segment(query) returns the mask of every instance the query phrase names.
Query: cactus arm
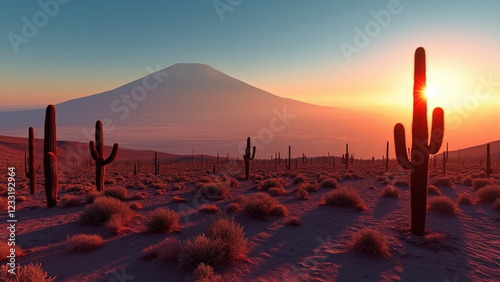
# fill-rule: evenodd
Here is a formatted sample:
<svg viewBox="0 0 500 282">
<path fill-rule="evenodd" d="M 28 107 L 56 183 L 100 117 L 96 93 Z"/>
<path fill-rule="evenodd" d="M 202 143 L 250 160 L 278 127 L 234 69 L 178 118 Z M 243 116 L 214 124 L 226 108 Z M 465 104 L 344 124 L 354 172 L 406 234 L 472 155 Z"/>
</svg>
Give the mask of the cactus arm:
<svg viewBox="0 0 500 282">
<path fill-rule="evenodd" d="M 103 161 L 103 165 L 107 165 L 115 160 L 118 154 L 119 146 L 116 142 L 113 147 L 112 151 L 110 155 L 107 159 Z"/>
<path fill-rule="evenodd" d="M 25 172 L 25 176 L 29 178 L 31 174 L 30 173 L 28 166 L 28 161 L 29 163 L 27 155 L 25 152 L 24 164 Z"/>
<path fill-rule="evenodd" d="M 410 170 L 412 166 L 407 154 L 406 149 L 405 131 L 404 127 L 401 123 L 397 123 L 394 129 L 395 147 L 397 160 L 399 164 L 402 168 L 406 170 Z"/>
<path fill-rule="evenodd" d="M 430 143 L 428 147 L 429 154 L 436 154 L 442 146 L 444 129 L 444 114 L 443 109 L 438 107 L 433 110 L 432 125 Z"/>
<path fill-rule="evenodd" d="M 99 152 L 98 154 L 97 149 L 95 145 L 94 141 L 90 141 L 89 143 L 89 147 L 91 155 L 94 160 L 98 160 L 100 157 Z"/>
<path fill-rule="evenodd" d="M 254 145 L 253 148 L 252 155 L 249 160 L 253 160 L 255 156 L 256 151 L 256 147 Z"/>
</svg>

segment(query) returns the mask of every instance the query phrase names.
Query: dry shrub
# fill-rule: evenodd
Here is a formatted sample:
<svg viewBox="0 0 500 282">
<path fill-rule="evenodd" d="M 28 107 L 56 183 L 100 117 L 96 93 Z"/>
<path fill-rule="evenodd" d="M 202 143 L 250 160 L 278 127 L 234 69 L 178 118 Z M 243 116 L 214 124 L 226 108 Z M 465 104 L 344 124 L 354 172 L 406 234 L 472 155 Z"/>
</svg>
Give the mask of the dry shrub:
<svg viewBox="0 0 500 282">
<path fill-rule="evenodd" d="M 239 203 L 232 202 L 234 203 L 231 203 L 227 206 L 226 211 L 226 212 L 231 213 L 236 213 L 241 211 L 242 209 Z"/>
<path fill-rule="evenodd" d="M 302 188 L 298 188 L 300 189 L 297 189 L 296 193 L 296 197 L 299 199 L 306 200 L 310 200 L 310 198 L 308 194 L 308 191 Z"/>
<path fill-rule="evenodd" d="M 273 198 L 268 194 L 263 192 L 259 192 L 257 193 L 251 194 L 245 197 L 243 204 L 243 209 L 248 216 L 256 218 L 261 219 L 265 218 L 265 216 L 269 215 L 271 210 L 278 204 L 277 200 Z"/>
<path fill-rule="evenodd" d="M 212 221 L 206 228 L 204 233 L 186 241 L 182 244 L 181 251 L 179 255 L 179 262 L 183 268 L 190 269 L 195 269 L 200 263 L 204 263 L 213 267 L 217 267 L 225 265 L 231 264 L 245 257 L 246 251 L 246 246 L 247 242 L 242 227 L 232 219 L 220 217 Z"/>
<path fill-rule="evenodd" d="M 453 182 L 451 178 L 449 177 L 437 177 L 433 179 L 432 184 L 436 186 L 449 187 L 453 187 Z"/>
<path fill-rule="evenodd" d="M 180 203 L 184 203 L 188 201 L 186 199 L 179 196 L 174 196 L 172 199 L 173 202 Z"/>
<path fill-rule="evenodd" d="M 147 228 L 147 231 L 153 233 L 165 233 L 173 231 L 178 229 L 179 225 L 178 226 L 179 214 L 169 208 L 165 207 L 166 208 L 159 208 L 149 213 L 146 218 L 144 222 Z"/>
<path fill-rule="evenodd" d="M 482 178 L 478 178 L 478 179 L 473 180 L 472 185 L 473 190 L 476 191 L 486 186 L 490 185 L 494 185 L 493 181 L 489 180 L 491 179 Z"/>
<path fill-rule="evenodd" d="M 325 178 L 327 179 L 323 179 L 319 185 L 319 188 L 329 188 L 336 189 L 338 187 L 338 183 L 336 179 L 334 178 Z"/>
<path fill-rule="evenodd" d="M 488 185 L 476 191 L 476 196 L 479 202 L 488 202 L 490 203 L 494 201 L 498 198 L 500 198 L 500 187 L 496 185 Z"/>
<path fill-rule="evenodd" d="M 428 204 L 429 211 L 430 210 L 443 214 L 448 215 L 453 215 L 457 213 L 457 208 L 453 200 L 446 196 L 439 196 L 429 199 Z"/>
<path fill-rule="evenodd" d="M 437 186 L 432 185 L 428 185 L 428 194 L 440 195 L 442 194 L 440 190 Z"/>
<path fill-rule="evenodd" d="M 381 195 L 382 197 L 395 198 L 399 198 L 401 193 L 400 189 L 397 188 L 391 185 L 388 185 L 382 190 Z"/>
<path fill-rule="evenodd" d="M 0 210 L 3 211 L 7 210 L 8 208 L 8 203 L 6 202 L 8 202 L 6 198 L 0 197 Z"/>
<path fill-rule="evenodd" d="M 229 186 L 227 186 L 223 184 L 211 182 L 203 185 L 199 188 L 198 192 L 207 198 L 210 199 L 218 200 L 225 199 L 229 196 L 230 192 Z"/>
<path fill-rule="evenodd" d="M 462 193 L 460 194 L 459 195 L 458 202 L 459 204 L 472 205 L 474 204 L 474 200 L 473 199 L 469 194 Z"/>
<path fill-rule="evenodd" d="M 142 250 L 141 257 L 143 259 L 147 259 L 158 258 L 163 261 L 168 262 L 176 261 L 179 255 L 181 247 L 181 243 L 177 238 L 169 237 L 163 240 L 157 244 L 146 248 Z"/>
<path fill-rule="evenodd" d="M 356 252 L 372 257 L 379 257 L 386 258 L 390 256 L 389 249 L 385 239 L 379 231 L 374 229 L 368 228 L 362 228 L 353 235 L 353 240 L 352 247 Z"/>
<path fill-rule="evenodd" d="M 264 181 L 261 187 L 261 190 L 266 191 L 271 188 L 279 188 L 283 189 L 284 188 L 283 184 L 283 180 L 279 178 L 271 178 Z"/>
<path fill-rule="evenodd" d="M 341 188 L 329 192 L 324 196 L 322 204 L 329 205 L 333 205 L 341 207 L 354 207 L 359 210 L 366 210 L 366 207 L 363 201 L 356 192 L 356 191 L 345 188 Z"/>
<path fill-rule="evenodd" d="M 115 214 L 119 215 L 123 223 L 130 220 L 133 214 L 132 210 L 124 203 L 117 199 L 108 197 L 100 197 L 95 199 L 93 203 L 87 206 L 83 212 L 80 217 L 80 221 L 85 224 L 102 225 L 108 221 Z"/>
<path fill-rule="evenodd" d="M 213 267 L 209 265 L 205 265 L 204 263 L 200 263 L 197 268 L 193 271 L 193 275 L 189 281 L 196 282 L 222 282 L 221 276 L 214 273 Z"/>
<path fill-rule="evenodd" d="M 290 226 L 296 226 L 301 225 L 301 219 L 297 217 L 292 217 L 288 219 L 285 223 L 285 225 Z"/>
<path fill-rule="evenodd" d="M 472 177 L 468 176 L 469 177 L 465 177 L 462 181 L 462 184 L 467 186 L 471 186 L 474 179 Z"/>
<path fill-rule="evenodd" d="M 139 200 L 147 198 L 146 197 L 146 193 L 144 192 L 138 192 L 134 194 L 131 198 L 131 199 L 135 200 Z"/>
<path fill-rule="evenodd" d="M 220 209 L 214 204 L 203 204 L 199 209 L 200 212 L 205 213 L 216 213 L 220 212 Z"/>
<path fill-rule="evenodd" d="M 124 228 L 123 229 L 124 222 L 121 217 L 117 214 L 115 214 L 111 216 L 111 217 L 105 224 L 106 230 L 112 234 L 119 234 Z"/>
<path fill-rule="evenodd" d="M 288 216 L 288 209 L 282 204 L 277 204 L 271 209 L 269 213 L 270 215 L 279 216 Z"/>
<path fill-rule="evenodd" d="M 0 240 L 0 261 L 2 261 L 7 260 L 7 256 L 8 256 L 11 254 L 10 249 L 13 248 L 15 249 L 15 254 L 16 258 L 23 256 L 24 256 L 24 251 L 18 245 L 14 246 L 9 246 L 6 240 L 2 240 L 1 242 Z"/>
<path fill-rule="evenodd" d="M 104 194 L 100 192 L 96 191 L 92 191 L 88 193 L 86 199 L 86 204 L 93 204 L 96 199 L 104 196 Z"/>
<path fill-rule="evenodd" d="M 143 208 L 143 205 L 138 202 L 134 202 L 130 204 L 129 207 L 134 210 L 139 210 Z"/>
<path fill-rule="evenodd" d="M 394 180 L 394 184 L 393 184 L 394 186 L 403 187 L 407 187 L 409 186 L 409 182 L 408 179 L 405 179 L 399 178 Z"/>
<path fill-rule="evenodd" d="M 19 282 L 54 282 L 56 277 L 52 277 L 48 276 L 48 273 L 44 271 L 40 263 L 34 263 L 36 264 L 31 263 L 20 267 L 16 267 L 16 275 L 11 275 L 13 274 L 8 273 L 8 266 L 5 264 L 0 267 L 0 281 Z"/>
<path fill-rule="evenodd" d="M 82 206 L 83 204 L 79 197 L 72 195 L 67 195 L 69 194 L 65 195 L 61 198 L 60 205 L 65 208 L 69 207 L 73 207 Z"/>
<path fill-rule="evenodd" d="M 102 245 L 103 241 L 102 237 L 96 234 L 91 235 L 85 234 L 78 234 L 70 237 L 68 234 L 66 241 L 67 250 L 70 252 L 80 252 L 85 253 L 94 250 L 98 248 Z"/>
<path fill-rule="evenodd" d="M 240 187 L 239 181 L 237 179 L 233 178 L 229 178 L 228 180 L 229 184 L 229 187 Z"/>
<path fill-rule="evenodd" d="M 306 182 L 306 177 L 303 175 L 299 175 L 295 176 L 293 180 L 293 184 L 297 184 Z"/>
<path fill-rule="evenodd" d="M 125 200 L 127 197 L 127 190 L 123 187 L 111 187 L 105 189 L 104 194 L 106 196 L 114 198 L 121 200 Z"/>
<path fill-rule="evenodd" d="M 272 187 L 267 190 L 267 193 L 272 196 L 278 196 L 283 195 L 287 193 L 283 188 L 279 187 Z"/>
<path fill-rule="evenodd" d="M 183 183 L 178 183 L 174 185 L 173 184 L 172 188 L 174 191 L 185 190 L 185 184 Z"/>
<path fill-rule="evenodd" d="M 112 185 L 116 184 L 116 180 L 115 179 L 111 179 L 107 178 L 109 179 L 105 179 L 104 184 L 107 185 Z"/>
<path fill-rule="evenodd" d="M 16 203 L 19 203 L 28 201 L 28 198 L 25 196 L 17 196 L 15 200 Z"/>
<path fill-rule="evenodd" d="M 497 211 L 500 212 L 500 198 L 497 198 L 492 205 L 492 208 Z"/>
</svg>

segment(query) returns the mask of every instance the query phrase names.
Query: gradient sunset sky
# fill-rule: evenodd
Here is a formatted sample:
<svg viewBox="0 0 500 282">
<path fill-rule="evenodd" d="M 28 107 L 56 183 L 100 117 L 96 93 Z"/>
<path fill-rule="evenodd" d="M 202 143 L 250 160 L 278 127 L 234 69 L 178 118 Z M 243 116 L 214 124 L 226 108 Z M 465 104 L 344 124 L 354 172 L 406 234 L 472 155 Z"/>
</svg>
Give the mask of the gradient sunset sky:
<svg viewBox="0 0 500 282">
<path fill-rule="evenodd" d="M 469 103 L 468 115 L 476 117 L 476 121 L 489 120 L 500 104 L 500 2 L 495 0 L 471 1 L 409 1 L 297 1 L 234 0 L 229 2 L 238 4 L 220 16 L 214 7 L 214 2 L 229 5 L 227 0 L 213 1 L 96 1 L 66 1 L 59 9 L 26 43 L 19 44 L 17 52 L 11 43 L 12 34 L 22 36 L 23 16 L 32 23 L 43 8 L 35 1 L 1 1 L 0 6 L 0 52 L 2 60 L 0 65 L 1 109 L 12 109 L 18 106 L 43 106 L 110 90 L 146 75 L 147 66 L 165 68 L 175 63 L 192 62 L 207 64 L 229 75 L 277 95 L 316 104 L 364 110 L 405 112 L 405 118 L 410 119 L 413 60 L 414 49 L 421 45 L 427 50 L 428 86 L 436 91 L 436 96 L 429 100 L 429 107 L 440 106 L 450 113 Z M 358 28 L 366 32 L 367 27 L 372 29 L 366 46 L 355 45 L 355 39 Z M 392 18 L 374 28 L 375 15 L 388 10 Z M 341 47 L 344 43 L 358 48 L 348 60 Z M 489 95 L 476 96 L 479 90 L 483 95 L 486 88 Z M 488 80 L 490 87 L 481 86 Z"/>
</svg>

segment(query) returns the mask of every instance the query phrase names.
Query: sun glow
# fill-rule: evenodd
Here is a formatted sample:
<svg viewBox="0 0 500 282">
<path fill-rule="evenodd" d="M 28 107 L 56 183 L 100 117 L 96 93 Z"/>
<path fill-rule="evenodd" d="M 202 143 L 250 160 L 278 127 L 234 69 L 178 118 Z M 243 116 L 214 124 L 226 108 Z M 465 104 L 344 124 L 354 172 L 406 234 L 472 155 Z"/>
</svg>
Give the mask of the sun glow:
<svg viewBox="0 0 500 282">
<path fill-rule="evenodd" d="M 438 87 L 436 85 L 430 84 L 429 86 L 428 84 L 425 90 L 425 96 L 429 99 L 433 99 L 439 97 L 440 91 Z"/>
</svg>

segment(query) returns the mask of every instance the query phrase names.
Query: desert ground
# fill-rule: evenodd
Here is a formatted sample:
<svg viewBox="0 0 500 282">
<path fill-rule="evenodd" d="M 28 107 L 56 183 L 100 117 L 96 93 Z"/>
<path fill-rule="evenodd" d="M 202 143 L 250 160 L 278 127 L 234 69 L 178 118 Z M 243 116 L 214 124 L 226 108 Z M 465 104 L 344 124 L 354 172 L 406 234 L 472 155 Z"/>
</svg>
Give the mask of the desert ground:
<svg viewBox="0 0 500 282">
<path fill-rule="evenodd" d="M 390 160 L 388 172 L 382 159 L 354 160 L 347 170 L 339 157 L 327 157 L 291 159 L 290 169 L 286 168 L 287 158 L 261 160 L 257 158 L 250 162 L 250 180 L 245 180 L 243 160 L 221 158 L 217 164 L 216 157 L 179 162 L 160 158 L 160 171 L 156 176 L 153 156 L 142 155 L 143 159 L 118 160 L 107 166 L 104 193 L 97 193 L 95 185 L 95 167 L 88 159 L 59 171 L 58 207 L 47 208 L 42 169 L 37 172 L 37 192 L 31 196 L 22 157 L 3 141 L 2 162 L 16 168 L 16 257 L 21 266 L 40 263 L 48 278 L 55 277 L 55 281 L 369 281 L 498 281 L 500 277 L 500 200 L 494 199 L 498 192 L 500 173 L 494 173 L 489 180 L 482 170 L 484 160 L 477 158 L 450 159 L 446 166 L 446 176 L 442 176 L 442 161 L 438 159 L 436 169 L 430 161 L 426 236 L 413 236 L 410 232 L 409 172 L 401 169 L 395 160 Z M 207 250 L 198 238 L 201 233 L 209 235 L 210 225 L 217 221 L 232 224 L 230 230 L 242 229 L 244 238 L 226 237 L 227 241 L 239 243 L 232 256 L 221 254 L 228 246 Z M 94 217 L 107 217 L 98 213 L 83 215 L 100 199 L 114 197 L 132 212 L 121 219 L 105 218 L 97 223 Z M 163 217 L 172 220 L 166 228 L 156 228 L 151 224 L 154 210 L 166 207 L 171 212 Z M 222 261 L 211 261 L 214 270 L 195 267 L 206 255 L 211 258 L 222 255 Z M 6 232 L 2 232 L 2 259 L 8 255 Z M 6 196 L 7 171 L 0 176 L 2 195 Z M 2 230 L 6 229 L 7 211 L 0 216 Z M 333 192 L 340 192 L 341 197 L 334 199 Z M 223 244 L 216 240 L 207 244 Z M 72 237 L 79 234 L 95 236 Z"/>
</svg>

